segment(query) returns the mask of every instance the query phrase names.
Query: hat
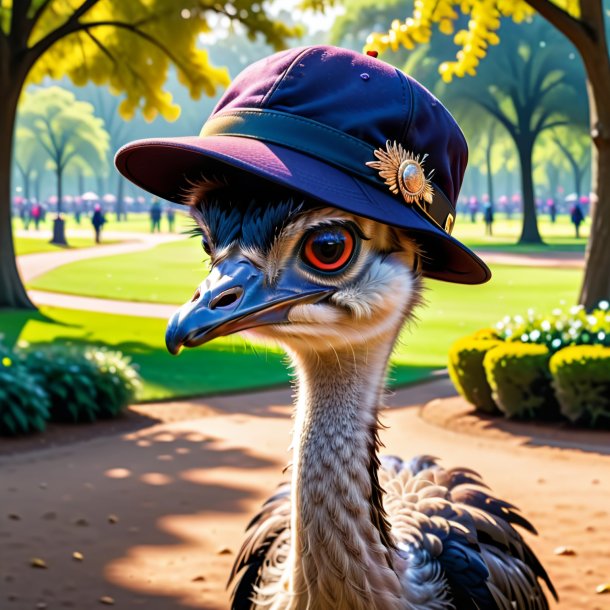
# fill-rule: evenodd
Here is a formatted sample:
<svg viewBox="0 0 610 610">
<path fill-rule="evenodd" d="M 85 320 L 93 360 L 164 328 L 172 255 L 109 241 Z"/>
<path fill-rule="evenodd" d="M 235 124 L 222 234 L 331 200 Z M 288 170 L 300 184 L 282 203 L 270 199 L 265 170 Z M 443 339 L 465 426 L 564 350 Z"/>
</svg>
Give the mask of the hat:
<svg viewBox="0 0 610 610">
<path fill-rule="evenodd" d="M 423 248 L 422 269 L 428 277 L 473 285 L 487 281 L 491 274 L 486 264 L 451 235 L 456 214 L 455 207 L 467 161 L 467 146 L 461 130 L 446 108 L 423 86 L 399 70 L 372 56 L 330 46 L 310 46 L 276 53 L 249 66 L 235 78 L 210 115 L 198 136 L 148 139 L 131 142 L 119 150 L 114 161 L 119 171 L 138 186 L 169 201 L 183 203 L 191 182 L 218 171 L 218 167 L 234 168 L 283 186 L 340 209 L 410 231 Z"/>
</svg>

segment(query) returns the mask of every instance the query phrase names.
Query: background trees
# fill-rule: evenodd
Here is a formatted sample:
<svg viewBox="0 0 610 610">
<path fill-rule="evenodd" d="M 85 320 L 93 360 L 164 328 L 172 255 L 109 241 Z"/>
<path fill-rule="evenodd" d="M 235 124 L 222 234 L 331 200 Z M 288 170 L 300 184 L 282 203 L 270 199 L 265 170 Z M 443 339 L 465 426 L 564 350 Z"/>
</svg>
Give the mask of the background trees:
<svg viewBox="0 0 610 610">
<path fill-rule="evenodd" d="M 606 33 L 608 15 L 602 0 L 516 0 L 512 3 L 501 0 L 491 0 L 484 2 L 459 2 L 452 0 L 417 0 L 412 16 L 403 21 L 395 20 L 387 33 L 373 33 L 368 40 L 368 45 L 380 49 L 413 48 L 416 44 L 429 41 L 435 23 L 443 34 L 452 34 L 456 22 L 461 25 L 459 9 L 471 16 L 466 26 L 458 31 L 454 39 L 459 48 L 455 60 L 443 62 L 439 68 L 442 77 L 448 82 L 455 76 L 474 75 L 490 46 L 499 43 L 498 31 L 501 17 L 509 17 L 518 23 L 536 11 L 572 42 L 582 59 L 586 71 L 590 130 L 593 146 L 593 187 L 596 197 L 592 210 L 593 214 L 591 233 L 586 252 L 586 266 L 579 301 L 591 310 L 600 300 L 610 299 L 610 250 L 607 246 L 610 240 L 610 103 L 610 58 Z"/>
<path fill-rule="evenodd" d="M 140 110 L 148 120 L 160 113 L 167 119 L 175 119 L 180 110 L 164 87 L 170 65 L 175 67 L 178 78 L 192 96 L 211 95 L 229 82 L 226 70 L 213 66 L 206 50 L 198 46 L 199 36 L 213 28 L 239 23 L 248 39 L 261 35 L 273 48 L 280 48 L 289 37 L 298 33 L 300 28 L 287 26 L 280 20 L 269 16 L 257 0 L 235 0 L 215 4 L 199 0 L 178 3 L 174 0 L 131 0 L 127 2 L 112 2 L 108 0 L 81 0 L 75 3 L 58 0 L 4 0 L 0 6 L 0 157 L 0 307 L 27 308 L 33 307 L 22 285 L 15 263 L 11 226 L 10 193 L 12 143 L 18 102 L 25 82 L 39 82 L 46 76 L 58 79 L 66 75 L 78 86 L 90 81 L 107 86 L 115 93 L 123 96 L 120 106 L 121 113 L 128 117 Z"/>
<path fill-rule="evenodd" d="M 102 175 L 106 170 L 106 156 L 109 145 L 109 135 L 105 129 L 103 120 L 95 116 L 93 106 L 87 102 L 77 101 L 72 93 L 55 86 L 38 90 L 26 96 L 20 111 L 21 130 L 29 131 L 46 153 L 56 177 L 57 216 L 54 222 L 53 243 L 66 244 L 64 222 L 61 216 L 62 208 L 64 172 L 70 164 L 78 164 L 87 166 Z"/>
</svg>

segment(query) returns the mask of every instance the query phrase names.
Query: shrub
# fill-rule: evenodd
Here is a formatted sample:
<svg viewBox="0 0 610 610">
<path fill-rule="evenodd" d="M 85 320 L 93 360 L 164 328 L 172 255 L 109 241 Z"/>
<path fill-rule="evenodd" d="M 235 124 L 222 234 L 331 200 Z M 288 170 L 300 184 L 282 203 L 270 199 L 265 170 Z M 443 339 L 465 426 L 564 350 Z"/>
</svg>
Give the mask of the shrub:
<svg viewBox="0 0 610 610">
<path fill-rule="evenodd" d="M 62 347 L 42 347 L 27 354 L 24 361 L 27 367 L 46 391 L 50 399 L 50 419 L 54 421 L 78 423 L 83 422 L 92 422 L 96 420 L 99 412 L 96 397 L 96 391 L 94 382 L 95 370 L 82 354 L 73 349 Z"/>
<path fill-rule="evenodd" d="M 66 422 L 92 422 L 99 418 L 109 418 L 117 416 L 134 398 L 140 385 L 139 377 L 127 359 L 120 352 L 94 347 L 80 348 L 63 346 L 41 348 L 26 354 L 25 359 L 26 365 L 39 380 L 41 385 L 46 389 L 51 401 L 51 420 Z"/>
<path fill-rule="evenodd" d="M 85 351 L 85 357 L 92 366 L 95 372 L 95 386 L 97 394 L 96 398 L 99 409 L 99 418 L 113 418 L 120 414 L 125 407 L 136 398 L 141 386 L 141 381 L 138 374 L 128 359 L 120 351 L 111 351 L 104 348 L 90 348 Z"/>
<path fill-rule="evenodd" d="M 477 409 L 489 413 L 497 413 L 498 409 L 492 397 L 491 389 L 487 380 L 483 366 L 483 360 L 486 353 L 502 343 L 500 341 L 489 338 L 466 337 L 454 343 L 449 350 L 449 359 L 448 368 L 450 377 L 459 393 Z M 480 331 L 475 336 L 487 337 Z"/>
<path fill-rule="evenodd" d="M 515 342 L 500 344 L 485 354 L 483 364 L 495 403 L 506 416 L 512 418 L 549 418 L 558 415 L 558 405 L 553 391 L 548 364 L 550 354 L 548 348 L 543 345 L 523 344 Z"/>
<path fill-rule="evenodd" d="M 44 431 L 49 415 L 49 399 L 47 393 L 37 385 L 36 381 L 24 367 L 4 349 L 0 348 L 0 435 L 13 435 Z"/>
<path fill-rule="evenodd" d="M 525 317 L 521 316 L 506 317 L 496 325 L 500 337 L 508 341 L 518 341 L 545 345 L 552 353 L 570 345 L 598 345 L 610 346 L 610 304 L 604 300 L 592 311 L 587 313 L 582 305 L 574 306 L 568 310 L 560 309 L 553 310 L 551 314 L 543 315 L 530 310 Z"/>
<path fill-rule="evenodd" d="M 597 345 L 595 346 L 575 346 L 566 348 L 553 355 L 550 361 L 550 370 L 553 377 L 553 381 L 562 414 L 573 422 L 579 422 L 594 426 L 608 426 L 610 422 L 610 349 Z"/>
</svg>

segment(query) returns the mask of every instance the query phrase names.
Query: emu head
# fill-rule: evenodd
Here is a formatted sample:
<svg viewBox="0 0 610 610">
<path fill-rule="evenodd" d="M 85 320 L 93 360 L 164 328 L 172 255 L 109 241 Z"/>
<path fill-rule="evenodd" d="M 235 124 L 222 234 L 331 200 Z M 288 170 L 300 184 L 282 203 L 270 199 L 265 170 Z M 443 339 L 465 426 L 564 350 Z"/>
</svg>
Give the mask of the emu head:
<svg viewBox="0 0 610 610">
<path fill-rule="evenodd" d="M 190 300 L 173 315 L 167 328 L 166 341 L 169 351 L 176 355 L 183 346 L 194 347 L 221 336 L 244 331 L 278 342 L 291 351 L 316 351 L 368 348 L 372 343 L 394 339 L 404 320 L 418 300 L 420 291 L 419 253 L 415 242 L 405 231 L 308 200 L 295 193 L 266 185 L 240 186 L 204 181 L 191 190 L 190 211 L 210 262 L 210 271 Z"/>
</svg>

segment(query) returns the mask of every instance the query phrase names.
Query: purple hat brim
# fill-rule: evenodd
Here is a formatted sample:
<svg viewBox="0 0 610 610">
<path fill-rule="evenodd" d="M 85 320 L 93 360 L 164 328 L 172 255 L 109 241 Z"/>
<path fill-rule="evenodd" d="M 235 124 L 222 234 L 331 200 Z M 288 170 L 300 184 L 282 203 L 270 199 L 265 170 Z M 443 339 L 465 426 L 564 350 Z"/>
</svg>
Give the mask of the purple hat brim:
<svg viewBox="0 0 610 610">
<path fill-rule="evenodd" d="M 117 152 L 115 162 L 117 169 L 127 178 L 145 190 L 166 200 L 182 204 L 194 181 L 218 172 L 218 162 L 303 193 L 337 208 L 384 223 L 413 231 L 424 250 L 423 263 L 424 275 L 435 279 L 464 284 L 482 284 L 491 277 L 491 272 L 485 263 L 468 248 L 423 217 L 411 207 L 389 193 L 313 157 L 279 145 L 267 143 L 256 139 L 233 136 L 181 137 L 137 140 L 126 145 Z"/>
</svg>

